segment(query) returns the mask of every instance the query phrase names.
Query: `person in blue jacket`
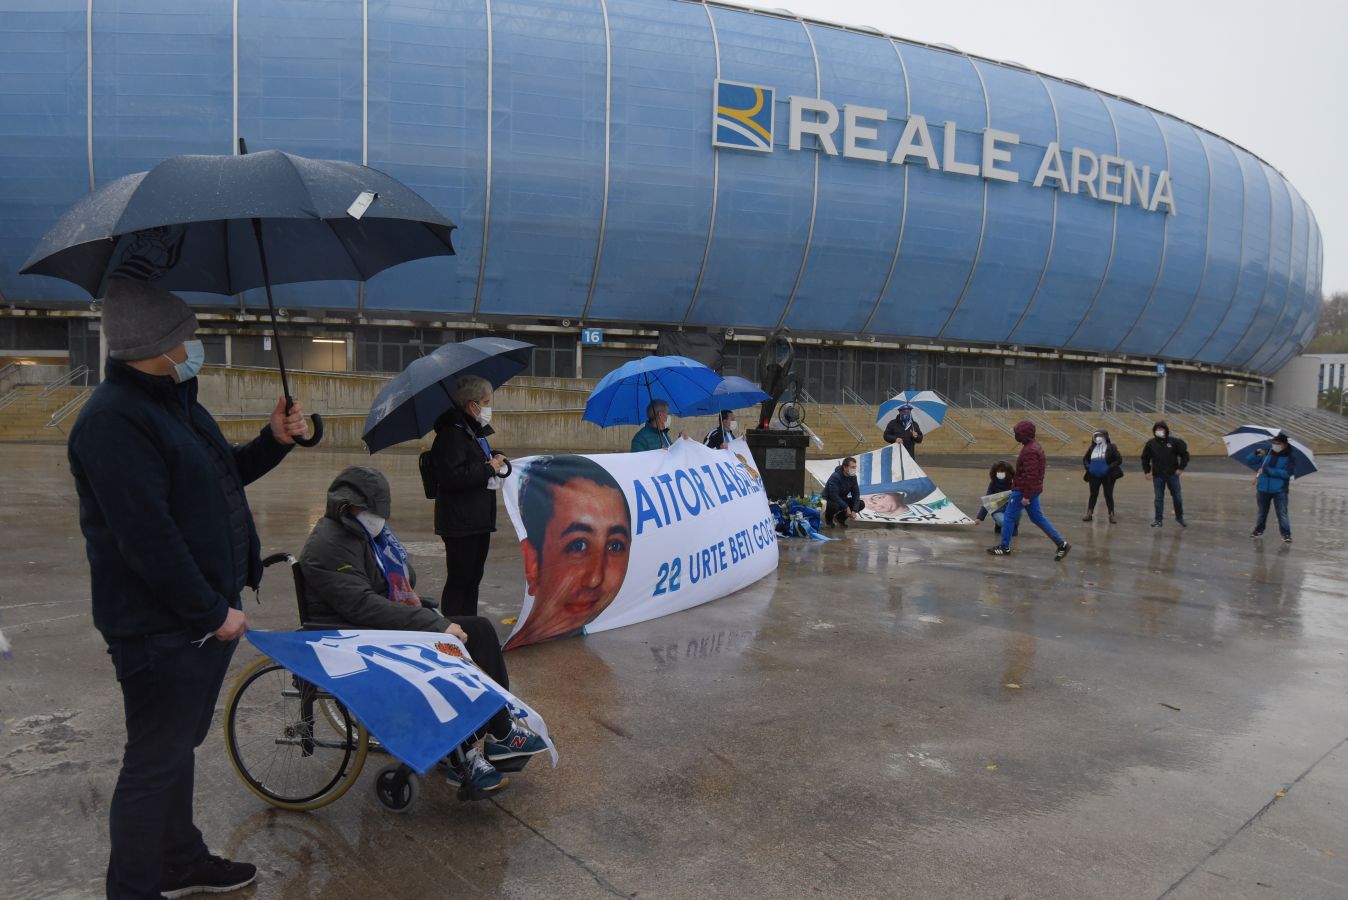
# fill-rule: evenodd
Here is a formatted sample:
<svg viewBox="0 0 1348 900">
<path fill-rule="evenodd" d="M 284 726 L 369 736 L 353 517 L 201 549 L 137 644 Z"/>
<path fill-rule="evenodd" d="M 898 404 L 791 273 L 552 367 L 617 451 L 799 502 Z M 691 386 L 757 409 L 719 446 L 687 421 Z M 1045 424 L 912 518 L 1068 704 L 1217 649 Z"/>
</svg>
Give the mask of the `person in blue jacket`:
<svg viewBox="0 0 1348 900">
<path fill-rule="evenodd" d="M 848 523 L 863 507 L 856 475 L 858 464 L 856 458 L 848 456 L 835 470 L 826 483 L 824 492 L 825 504 L 825 524 L 846 527 Z"/>
<path fill-rule="evenodd" d="M 1295 460 L 1292 453 L 1289 436 L 1281 432 L 1272 439 L 1271 451 L 1258 451 L 1263 458 L 1263 462 L 1254 479 L 1257 492 L 1257 520 L 1251 536 L 1257 538 L 1263 535 L 1271 503 L 1275 508 L 1281 535 L 1284 543 L 1292 543 L 1292 537 L 1288 509 L 1289 487 L 1295 475 Z"/>
</svg>

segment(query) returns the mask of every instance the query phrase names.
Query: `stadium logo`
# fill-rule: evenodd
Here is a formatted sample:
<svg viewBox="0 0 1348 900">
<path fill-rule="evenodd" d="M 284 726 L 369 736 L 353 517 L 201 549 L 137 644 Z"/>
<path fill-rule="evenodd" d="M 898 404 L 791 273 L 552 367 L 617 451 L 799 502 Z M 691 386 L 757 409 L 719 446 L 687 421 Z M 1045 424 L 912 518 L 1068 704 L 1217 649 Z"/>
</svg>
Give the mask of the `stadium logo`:
<svg viewBox="0 0 1348 900">
<path fill-rule="evenodd" d="M 772 152 L 774 117 L 774 88 L 719 80 L 715 81 L 714 100 L 714 126 L 713 143 L 715 147 L 763 152 Z"/>
</svg>

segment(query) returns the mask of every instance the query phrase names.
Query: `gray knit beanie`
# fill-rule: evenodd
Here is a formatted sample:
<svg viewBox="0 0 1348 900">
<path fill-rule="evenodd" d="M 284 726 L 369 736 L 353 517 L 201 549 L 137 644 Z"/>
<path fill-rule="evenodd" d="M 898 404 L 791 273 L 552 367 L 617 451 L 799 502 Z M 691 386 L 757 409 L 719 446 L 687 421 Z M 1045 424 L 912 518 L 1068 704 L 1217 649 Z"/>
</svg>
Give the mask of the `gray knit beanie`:
<svg viewBox="0 0 1348 900">
<path fill-rule="evenodd" d="M 102 307 L 102 328 L 106 337 L 110 358 L 122 360 L 143 360 L 160 356 L 191 337 L 198 327 L 197 318 L 187 303 L 175 295 L 149 283 L 129 279 L 115 278 L 109 280 Z"/>
</svg>

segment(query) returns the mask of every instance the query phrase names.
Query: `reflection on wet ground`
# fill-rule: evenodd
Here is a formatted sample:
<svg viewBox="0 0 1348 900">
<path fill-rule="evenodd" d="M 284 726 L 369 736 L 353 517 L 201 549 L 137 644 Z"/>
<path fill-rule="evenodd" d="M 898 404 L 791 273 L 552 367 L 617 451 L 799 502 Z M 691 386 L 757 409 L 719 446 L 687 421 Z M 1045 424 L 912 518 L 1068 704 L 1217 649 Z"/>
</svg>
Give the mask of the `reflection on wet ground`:
<svg viewBox="0 0 1348 900">
<path fill-rule="evenodd" d="M 986 557 L 991 528 L 850 528 L 833 544 L 784 543 L 778 573 L 733 597 L 638 626 L 511 652 L 512 685 L 548 718 L 563 757 L 556 771 L 535 762 L 497 799 L 467 806 L 432 778 L 411 814 L 389 815 L 372 797 L 373 762 L 355 791 L 317 813 L 272 811 L 241 786 L 215 736 L 199 752 L 199 819 L 215 850 L 259 862 L 261 880 L 242 895 L 260 898 L 717 896 L 996 897 L 1342 897 L 1348 895 L 1346 654 L 1343 579 L 1348 512 L 1348 459 L 1329 459 L 1318 477 L 1293 487 L 1294 545 L 1248 539 L 1254 507 L 1249 480 L 1222 461 L 1201 462 L 1183 483 L 1191 528 L 1149 529 L 1151 489 L 1135 472 L 1119 486 L 1119 524 L 1081 522 L 1086 490 L 1071 463 L 1051 468 L 1045 511 L 1076 546 L 1064 564 L 1027 521 L 1008 559 Z M 88 612 L 87 576 L 71 487 L 60 448 L 0 446 L 0 525 L 8 539 L 0 590 L 0 622 L 16 652 L 0 664 L 1 896 L 97 896 L 104 864 L 107 805 L 121 749 L 120 698 Z M 341 466 L 366 457 L 320 451 L 300 454 L 249 491 L 267 551 L 297 549 L 320 510 L 324 486 Z M 444 567 L 410 454 L 376 457 L 395 483 L 394 524 L 415 555 L 423 586 L 438 585 Z M 515 541 L 504 531 L 494 541 L 482 606 L 496 622 L 517 612 L 523 584 Z M 983 467 L 927 467 L 944 491 L 972 513 L 985 482 Z M 294 624 L 293 591 L 274 577 L 248 613 L 260 628 Z M 236 669 L 255 657 L 243 647 Z"/>
</svg>

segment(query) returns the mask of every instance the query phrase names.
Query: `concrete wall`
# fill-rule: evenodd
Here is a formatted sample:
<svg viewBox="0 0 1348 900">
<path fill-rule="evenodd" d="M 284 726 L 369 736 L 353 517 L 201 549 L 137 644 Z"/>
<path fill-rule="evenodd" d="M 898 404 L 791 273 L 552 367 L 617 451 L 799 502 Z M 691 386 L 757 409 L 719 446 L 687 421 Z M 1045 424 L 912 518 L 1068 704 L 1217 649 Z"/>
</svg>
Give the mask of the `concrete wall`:
<svg viewBox="0 0 1348 900">
<path fill-rule="evenodd" d="M 1274 383 L 1271 389 L 1269 402 L 1273 405 L 1309 407 L 1313 408 L 1317 406 L 1319 369 L 1322 360 L 1317 356 L 1304 355 L 1294 357 L 1276 373 Z"/>
</svg>

